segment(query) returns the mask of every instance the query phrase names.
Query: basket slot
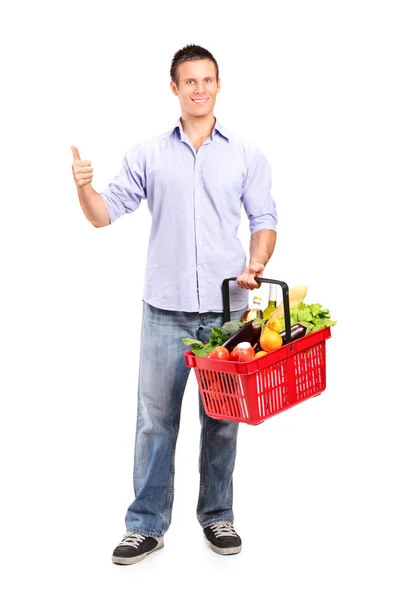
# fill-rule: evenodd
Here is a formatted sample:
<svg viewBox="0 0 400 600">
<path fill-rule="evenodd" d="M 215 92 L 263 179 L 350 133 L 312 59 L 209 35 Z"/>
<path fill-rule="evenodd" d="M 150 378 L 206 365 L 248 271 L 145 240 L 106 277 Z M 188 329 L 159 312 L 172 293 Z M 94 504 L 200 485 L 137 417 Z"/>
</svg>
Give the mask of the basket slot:
<svg viewBox="0 0 400 600">
<path fill-rule="evenodd" d="M 239 392 L 236 397 L 237 397 L 238 406 L 240 410 L 240 414 L 239 416 L 245 419 L 248 419 L 249 417 L 248 409 L 246 400 L 246 396 L 244 388 L 243 383 L 240 376 L 238 376 L 238 384 L 237 388 Z M 247 378 L 246 374 L 244 377 Z"/>
<path fill-rule="evenodd" d="M 262 377 L 256 376 L 257 395 L 258 409 L 259 414 L 261 417 L 265 417 L 267 412 L 268 404 L 268 397 L 266 392 L 264 392 L 264 388 L 262 384 Z"/>
<path fill-rule="evenodd" d="M 248 411 L 242 384 L 238 375 L 230 373 L 217 372 L 211 370 L 195 369 L 201 395 L 205 404 L 207 414 L 221 418 L 228 417 L 232 417 L 236 419 L 249 419 Z"/>
<path fill-rule="evenodd" d="M 223 403 L 225 411 L 224 410 L 223 414 L 238 417 L 240 416 L 238 412 L 236 404 L 234 401 L 236 383 L 235 382 L 235 376 L 228 373 L 220 373 L 222 385 L 221 386 L 222 392 L 222 396 L 221 400 Z"/>
<path fill-rule="evenodd" d="M 294 355 L 294 367 L 296 386 L 296 395 L 298 400 L 302 400 L 318 393 L 324 389 L 325 385 L 325 342 L 322 342 L 300 352 Z"/>
<path fill-rule="evenodd" d="M 220 412 L 222 407 L 223 403 L 221 395 L 221 385 L 220 374 L 212 371 L 208 371 L 209 375 L 212 382 L 213 387 L 213 391 L 211 392 L 210 397 L 212 404 L 212 408 L 214 412 Z"/>
<path fill-rule="evenodd" d="M 285 361 L 279 361 L 256 374 L 258 397 L 258 404 L 260 416 L 264 416 L 273 414 L 284 408 L 288 405 L 288 394 L 286 380 Z"/>
<path fill-rule="evenodd" d="M 220 384 L 221 391 L 219 399 L 219 408 L 218 412 L 227 415 L 237 416 L 235 413 L 235 407 L 231 399 L 232 396 L 233 382 L 230 381 L 229 374 L 224 373 L 220 373 Z"/>
<path fill-rule="evenodd" d="M 231 373 L 222 373 L 214 371 L 202 369 L 195 369 L 200 392 L 204 402 L 207 414 L 221 418 L 228 417 L 233 417 L 237 419 L 248 418 L 248 414 L 247 407 L 240 381 L 238 375 Z"/>
</svg>

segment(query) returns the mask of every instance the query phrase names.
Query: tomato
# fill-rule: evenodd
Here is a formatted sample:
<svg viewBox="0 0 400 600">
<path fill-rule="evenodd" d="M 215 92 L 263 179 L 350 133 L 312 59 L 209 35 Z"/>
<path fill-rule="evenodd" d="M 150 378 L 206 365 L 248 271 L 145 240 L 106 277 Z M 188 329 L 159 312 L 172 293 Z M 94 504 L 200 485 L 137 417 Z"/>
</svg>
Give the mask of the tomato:
<svg viewBox="0 0 400 600">
<path fill-rule="evenodd" d="M 230 360 L 233 361 L 237 361 L 238 359 L 238 357 L 239 351 L 237 346 L 236 345 L 232 351 L 231 350 L 230 356 Z"/>
<path fill-rule="evenodd" d="M 229 360 L 229 356 L 230 356 L 229 352 L 226 347 L 222 346 L 217 346 L 207 355 L 207 359 L 208 358 L 223 360 Z"/>
<path fill-rule="evenodd" d="M 247 342 L 241 342 L 234 348 L 230 354 L 230 359 L 235 361 L 244 362 L 250 361 L 254 358 L 255 352 L 254 348 Z"/>
</svg>

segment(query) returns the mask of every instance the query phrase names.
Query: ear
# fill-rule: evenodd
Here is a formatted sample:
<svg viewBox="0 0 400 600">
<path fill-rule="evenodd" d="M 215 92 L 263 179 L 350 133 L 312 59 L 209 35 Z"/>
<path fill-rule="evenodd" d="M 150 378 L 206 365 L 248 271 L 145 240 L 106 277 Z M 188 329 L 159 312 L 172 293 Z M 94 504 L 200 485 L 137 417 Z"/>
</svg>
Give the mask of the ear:
<svg viewBox="0 0 400 600">
<path fill-rule="evenodd" d="M 221 89 L 221 80 L 219 77 L 217 87 L 217 93 L 219 93 Z"/>
<path fill-rule="evenodd" d="M 173 94 L 177 96 L 178 94 L 178 90 L 176 85 L 171 79 L 170 85 L 171 89 L 173 93 Z"/>
</svg>

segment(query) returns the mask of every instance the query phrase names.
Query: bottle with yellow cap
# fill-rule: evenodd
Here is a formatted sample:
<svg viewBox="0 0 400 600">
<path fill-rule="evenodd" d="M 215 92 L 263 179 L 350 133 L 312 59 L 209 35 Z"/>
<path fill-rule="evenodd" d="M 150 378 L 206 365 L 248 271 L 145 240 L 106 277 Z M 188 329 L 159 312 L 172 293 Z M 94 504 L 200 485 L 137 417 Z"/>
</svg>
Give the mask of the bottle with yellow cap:
<svg viewBox="0 0 400 600">
<path fill-rule="evenodd" d="M 251 306 L 245 311 L 240 320 L 244 323 L 254 320 L 256 318 L 263 318 L 263 312 L 261 306 L 262 298 L 259 296 L 254 296 Z"/>
</svg>

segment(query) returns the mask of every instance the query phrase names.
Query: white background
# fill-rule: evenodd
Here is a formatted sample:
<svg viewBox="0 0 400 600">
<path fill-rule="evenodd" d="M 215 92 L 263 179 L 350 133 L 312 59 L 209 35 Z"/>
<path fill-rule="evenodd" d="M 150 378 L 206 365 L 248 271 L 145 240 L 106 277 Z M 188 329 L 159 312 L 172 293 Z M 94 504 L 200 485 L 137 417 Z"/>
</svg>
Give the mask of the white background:
<svg viewBox="0 0 400 600">
<path fill-rule="evenodd" d="M 7 8 L 1 23 L 2 86 L 1 135 L 1 429 L 2 484 L 0 521 L 3 598 L 90 598 L 203 596 L 242 598 L 244 594 L 280 599 L 399 598 L 398 431 L 399 412 L 397 310 L 399 286 L 393 254 L 398 241 L 395 208 L 399 200 L 399 94 L 398 87 L 399 25 L 394 2 L 185 2 L 143 3 L 115 1 L 111 2 L 18 2 Z M 222 87 L 214 112 L 223 125 L 257 142 L 272 164 L 273 194 L 279 210 L 278 243 L 265 275 L 309 286 L 308 299 L 328 306 L 338 323 L 327 343 L 327 388 L 326 392 L 256 427 L 240 426 L 234 492 L 235 523 L 244 543 L 241 555 L 223 558 L 208 550 L 196 520 L 199 432 L 196 383 L 192 372 L 185 396 L 176 459 L 176 494 L 171 528 L 165 538 L 165 548 L 137 565 L 123 568 L 111 564 L 111 553 L 124 531 L 125 510 L 132 500 L 132 473 L 142 288 L 150 218 L 146 205 L 105 229 L 94 229 L 82 214 L 72 178 L 70 143 L 94 166 L 94 189 L 103 190 L 118 172 L 124 152 L 136 142 L 169 130 L 180 114 L 178 102 L 169 89 L 169 67 L 174 52 L 189 42 L 209 48 L 219 62 Z M 241 238 L 247 250 L 249 242 L 248 222 L 242 221 Z"/>
</svg>

